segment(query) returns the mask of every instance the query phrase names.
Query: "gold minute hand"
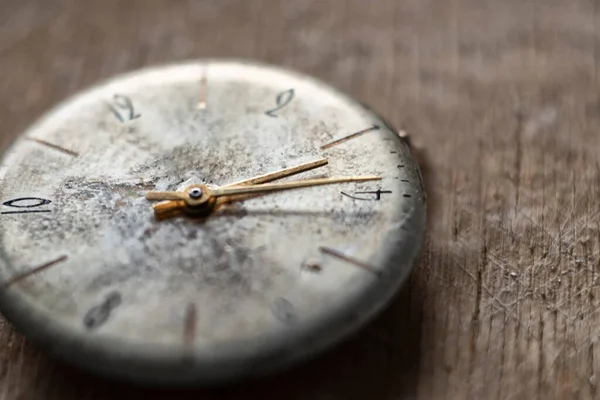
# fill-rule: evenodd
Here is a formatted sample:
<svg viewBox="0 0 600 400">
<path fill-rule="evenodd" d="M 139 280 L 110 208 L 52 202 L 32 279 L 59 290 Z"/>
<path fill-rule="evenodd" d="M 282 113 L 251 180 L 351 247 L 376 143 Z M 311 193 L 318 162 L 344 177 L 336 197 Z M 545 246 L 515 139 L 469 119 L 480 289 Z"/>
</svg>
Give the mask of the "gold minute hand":
<svg viewBox="0 0 600 400">
<path fill-rule="evenodd" d="M 357 182 L 377 180 L 381 180 L 381 177 L 377 176 L 352 176 L 348 177 L 343 177 L 316 179 L 309 179 L 291 182 L 264 184 L 248 186 L 226 187 L 210 189 L 210 195 L 213 197 L 229 196 L 233 195 L 257 193 L 263 192 L 284 190 L 321 185 L 350 182 Z"/>
<path fill-rule="evenodd" d="M 204 185 L 191 185 L 183 192 L 174 191 L 155 192 L 151 191 L 145 193 L 148 200 L 183 200 L 187 206 L 194 207 L 199 206 L 212 200 L 216 200 L 219 197 L 256 193 L 284 190 L 321 185 L 350 182 L 357 182 L 377 180 L 381 180 L 381 176 L 352 176 L 348 177 L 343 177 L 316 179 L 309 179 L 291 182 L 229 187 L 211 189 Z"/>
</svg>

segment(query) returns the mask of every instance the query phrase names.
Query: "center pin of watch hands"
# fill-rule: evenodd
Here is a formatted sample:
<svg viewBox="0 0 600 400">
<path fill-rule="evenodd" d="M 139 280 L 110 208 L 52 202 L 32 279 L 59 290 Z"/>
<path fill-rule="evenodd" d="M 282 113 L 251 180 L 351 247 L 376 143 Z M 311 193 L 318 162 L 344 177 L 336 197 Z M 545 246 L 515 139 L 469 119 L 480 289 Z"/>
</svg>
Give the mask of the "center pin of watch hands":
<svg viewBox="0 0 600 400">
<path fill-rule="evenodd" d="M 258 194 L 313 186 L 349 182 L 356 182 L 376 180 L 381 180 L 380 176 L 356 176 L 301 180 L 290 182 L 270 184 L 266 183 L 323 166 L 329 162 L 325 159 L 320 159 L 284 169 L 215 188 L 200 184 L 190 185 L 182 191 L 152 191 L 146 192 L 146 199 L 150 200 L 167 201 L 153 206 L 156 216 L 160 218 L 181 211 L 185 211 L 195 214 L 208 215 L 220 204 L 248 198 L 244 195 Z"/>
</svg>

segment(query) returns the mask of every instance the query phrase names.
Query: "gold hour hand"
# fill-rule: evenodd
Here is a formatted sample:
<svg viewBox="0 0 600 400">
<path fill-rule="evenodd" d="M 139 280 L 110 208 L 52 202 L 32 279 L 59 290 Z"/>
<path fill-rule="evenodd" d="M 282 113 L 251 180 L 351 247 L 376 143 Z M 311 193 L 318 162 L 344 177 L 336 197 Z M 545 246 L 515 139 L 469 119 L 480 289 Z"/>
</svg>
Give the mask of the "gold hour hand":
<svg viewBox="0 0 600 400">
<path fill-rule="evenodd" d="M 147 200 L 166 200 L 181 201 L 181 200 L 185 201 L 190 197 L 186 192 L 174 191 L 150 191 L 146 192 L 146 196 L 145 196 Z"/>
<path fill-rule="evenodd" d="M 262 184 L 294 175 L 321 167 L 328 164 L 328 160 L 324 158 L 319 159 L 265 174 L 235 182 L 222 186 L 222 188 L 226 188 L 244 185 Z M 186 206 L 185 202 L 188 198 L 188 194 L 184 192 L 150 192 L 145 195 L 148 200 L 166 200 L 153 206 L 156 215 L 161 218 L 172 215 Z M 233 201 L 248 198 L 243 196 L 236 196 L 229 198 L 222 198 L 218 204 L 224 204 Z"/>
<path fill-rule="evenodd" d="M 158 219 L 163 219 L 178 215 L 187 208 L 186 202 L 182 200 L 177 200 L 175 201 L 164 201 L 154 205 L 153 208 L 155 215 Z"/>
<path fill-rule="evenodd" d="M 321 159 L 305 163 L 292 167 L 287 168 L 262 175 L 221 186 L 223 188 L 245 185 L 250 185 L 266 183 L 303 172 L 305 172 L 328 164 L 328 160 L 324 158 Z"/>
</svg>

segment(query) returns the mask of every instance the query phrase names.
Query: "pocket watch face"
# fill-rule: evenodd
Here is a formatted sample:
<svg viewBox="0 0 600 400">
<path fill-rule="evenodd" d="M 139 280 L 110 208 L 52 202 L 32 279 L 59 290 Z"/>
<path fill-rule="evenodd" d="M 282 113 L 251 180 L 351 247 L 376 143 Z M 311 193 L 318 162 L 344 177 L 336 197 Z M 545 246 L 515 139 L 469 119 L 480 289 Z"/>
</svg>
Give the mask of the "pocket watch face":
<svg viewBox="0 0 600 400">
<path fill-rule="evenodd" d="M 257 375 L 287 367 L 330 346 L 363 325 L 389 301 L 409 273 L 417 257 L 425 225 L 425 206 L 420 173 L 406 142 L 379 117 L 355 101 L 310 77 L 270 66 L 233 61 L 205 60 L 138 70 L 97 85 L 55 107 L 21 135 L 5 153 L 0 169 L 0 309 L 23 333 L 80 366 L 117 377 L 152 382 L 215 382 Z"/>
</svg>

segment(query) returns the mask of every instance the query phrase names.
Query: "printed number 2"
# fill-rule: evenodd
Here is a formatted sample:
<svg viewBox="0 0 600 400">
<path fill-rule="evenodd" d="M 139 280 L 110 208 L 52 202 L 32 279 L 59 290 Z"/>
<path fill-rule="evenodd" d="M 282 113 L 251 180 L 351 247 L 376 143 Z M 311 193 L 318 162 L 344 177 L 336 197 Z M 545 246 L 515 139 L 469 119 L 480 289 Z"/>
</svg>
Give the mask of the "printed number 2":
<svg viewBox="0 0 600 400">
<path fill-rule="evenodd" d="M 278 116 L 274 113 L 277 111 L 281 109 L 291 102 L 294 96 L 294 89 L 289 89 L 289 90 L 279 93 L 276 98 L 276 107 L 272 109 L 265 112 L 266 115 L 273 117 L 277 117 Z"/>
<path fill-rule="evenodd" d="M 113 97 L 113 102 L 109 104 L 110 109 L 116 117 L 121 122 L 125 122 L 125 120 L 133 120 L 138 118 L 142 115 L 136 112 L 131 99 L 123 95 L 115 94 Z"/>
</svg>

